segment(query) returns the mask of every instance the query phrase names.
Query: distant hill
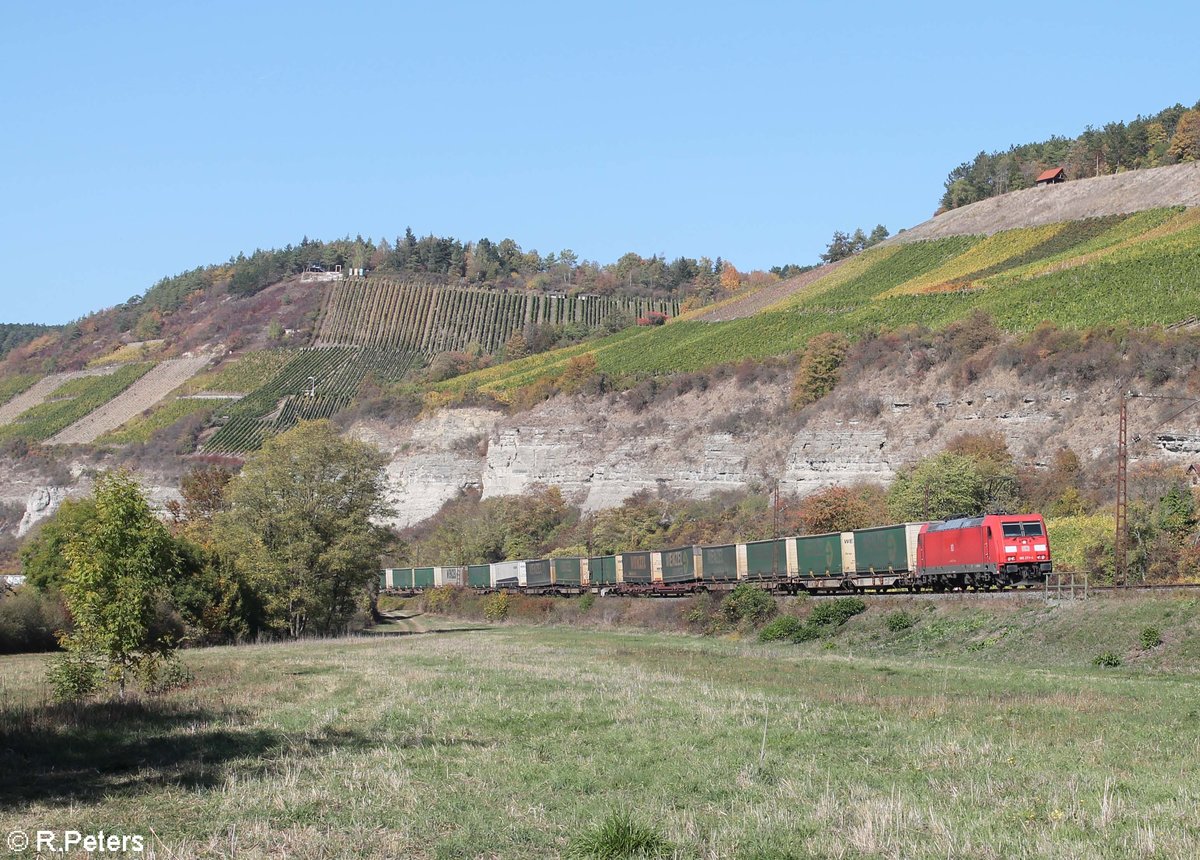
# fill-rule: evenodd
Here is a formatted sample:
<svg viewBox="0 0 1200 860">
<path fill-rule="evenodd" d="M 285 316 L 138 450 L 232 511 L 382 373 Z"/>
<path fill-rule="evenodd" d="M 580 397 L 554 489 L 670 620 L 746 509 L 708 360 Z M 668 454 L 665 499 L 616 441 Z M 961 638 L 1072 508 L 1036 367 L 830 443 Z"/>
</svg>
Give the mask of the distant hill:
<svg viewBox="0 0 1200 860">
<path fill-rule="evenodd" d="M 1200 160 L 1200 101 L 1190 109 L 1177 104 L 1149 117 L 1139 117 L 1129 122 L 1111 122 L 1098 129 L 1090 126 L 1075 138 L 1054 136 L 1045 141 L 1012 146 L 1006 151 L 981 152 L 972 160 L 959 165 L 948 175 L 940 204 L 941 210 L 953 209 L 1009 192 L 1033 187 L 1037 176 L 1047 168 L 1063 167 L 1068 181 Z"/>
</svg>

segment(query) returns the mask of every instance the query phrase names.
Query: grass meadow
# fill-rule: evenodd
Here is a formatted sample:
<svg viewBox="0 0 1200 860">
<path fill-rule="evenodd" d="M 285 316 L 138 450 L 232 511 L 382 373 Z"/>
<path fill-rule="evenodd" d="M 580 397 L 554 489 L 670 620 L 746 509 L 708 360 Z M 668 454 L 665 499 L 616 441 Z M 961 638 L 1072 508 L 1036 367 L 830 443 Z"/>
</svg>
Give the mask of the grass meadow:
<svg viewBox="0 0 1200 860">
<path fill-rule="evenodd" d="M 49 828 L 144 834 L 154 857 L 546 858 L 581 854 L 602 826 L 643 828 L 659 856 L 687 858 L 1179 858 L 1200 856 L 1200 690 L 1194 657 L 1196 600 L 1142 604 L 1090 601 L 1101 608 L 920 604 L 906 628 L 886 624 L 888 607 L 875 607 L 821 642 L 764 645 L 735 631 L 720 636 L 520 623 L 493 625 L 417 617 L 388 627 L 396 633 L 342 640 L 216 648 L 185 653 L 196 682 L 161 696 L 73 710 L 47 706 L 43 656 L 0 657 L 0 828 L 32 831 Z M 1093 667 L 1088 656 L 1111 634 L 1127 657 L 1118 668 Z M 1160 624 L 1162 639 L 1145 658 L 1133 640 L 1146 623 Z"/>
</svg>

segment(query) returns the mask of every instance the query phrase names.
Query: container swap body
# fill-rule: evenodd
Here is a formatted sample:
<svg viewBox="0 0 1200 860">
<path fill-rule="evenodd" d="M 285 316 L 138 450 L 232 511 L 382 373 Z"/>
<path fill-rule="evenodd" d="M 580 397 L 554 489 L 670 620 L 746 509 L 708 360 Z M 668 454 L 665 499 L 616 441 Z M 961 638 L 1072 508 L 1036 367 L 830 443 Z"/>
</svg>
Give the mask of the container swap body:
<svg viewBox="0 0 1200 860">
<path fill-rule="evenodd" d="M 467 566 L 467 585 L 472 588 L 482 588 L 486 589 L 491 587 L 491 567 L 487 564 L 477 564 Z"/>
<path fill-rule="evenodd" d="M 582 575 L 586 560 L 576 557 L 559 557 L 551 560 L 551 570 L 552 580 L 555 585 L 570 587 L 579 587 L 582 583 Z"/>
<path fill-rule="evenodd" d="M 462 586 L 466 584 L 467 574 L 467 568 L 462 566 L 442 566 L 433 568 L 434 574 L 434 582 L 435 586 Z"/>
<path fill-rule="evenodd" d="M 738 560 L 737 545 L 730 545 L 700 547 L 700 560 L 699 577 L 705 581 L 734 581 L 738 579 Z"/>
<path fill-rule="evenodd" d="M 695 546 L 685 547 L 661 551 L 662 582 L 667 583 L 679 583 L 690 582 L 699 578 L 697 569 L 699 565 L 700 548 Z"/>
<path fill-rule="evenodd" d="M 600 586 L 613 585 L 617 584 L 616 563 L 616 555 L 592 557 L 588 559 L 588 574 L 590 586 Z"/>
<path fill-rule="evenodd" d="M 435 568 L 431 567 L 425 568 L 416 568 L 412 569 L 412 587 L 417 589 L 430 588 L 435 587 Z"/>
<path fill-rule="evenodd" d="M 742 568 L 746 578 L 755 580 L 762 579 L 777 579 L 786 576 L 789 570 L 787 541 L 779 539 L 752 542 L 744 544 L 745 558 Z"/>
<path fill-rule="evenodd" d="M 508 562 L 498 562 L 490 564 L 492 580 L 491 584 L 493 588 L 515 588 L 525 586 L 527 581 L 526 561 L 510 561 Z"/>
<path fill-rule="evenodd" d="M 856 530 L 849 533 L 852 537 L 853 565 L 846 564 L 845 551 L 847 543 L 843 534 L 843 556 L 844 568 L 860 573 L 908 572 L 916 569 L 917 538 L 925 523 L 907 523 L 903 524 Z"/>
<path fill-rule="evenodd" d="M 836 577 L 841 575 L 843 571 L 842 546 L 842 535 L 839 533 L 800 536 L 794 539 L 797 572 L 800 577 Z"/>
<path fill-rule="evenodd" d="M 408 590 L 414 588 L 413 569 L 409 568 L 391 569 L 388 572 L 388 586 L 393 589 Z"/>
<path fill-rule="evenodd" d="M 552 585 L 551 570 L 551 562 L 547 559 L 525 561 L 526 573 L 526 586 L 531 588 L 546 587 Z"/>
<path fill-rule="evenodd" d="M 650 584 L 652 577 L 651 552 L 629 552 L 618 554 L 618 578 L 620 582 L 632 584 Z"/>
</svg>

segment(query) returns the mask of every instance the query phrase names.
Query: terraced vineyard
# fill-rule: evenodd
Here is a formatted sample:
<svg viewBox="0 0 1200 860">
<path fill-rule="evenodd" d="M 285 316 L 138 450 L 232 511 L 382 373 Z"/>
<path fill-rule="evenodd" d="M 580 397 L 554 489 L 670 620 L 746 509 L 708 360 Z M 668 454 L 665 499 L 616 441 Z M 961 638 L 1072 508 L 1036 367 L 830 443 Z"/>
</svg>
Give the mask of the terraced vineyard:
<svg viewBox="0 0 1200 860">
<path fill-rule="evenodd" d="M 299 351 L 264 384 L 234 404 L 222 417 L 222 426 L 203 446 L 205 452 L 239 452 L 257 449 L 267 437 L 294 426 L 298 421 L 330 417 L 348 406 L 366 377 L 373 376 L 384 382 L 398 381 L 425 363 L 425 356 L 421 352 L 343 347 L 319 347 Z"/>
<path fill-rule="evenodd" d="M 128 388 L 154 367 L 153 363 L 125 365 L 106 375 L 86 375 L 66 381 L 53 391 L 46 400 L 21 413 L 10 423 L 0 428 L 0 442 L 18 438 L 33 442 L 46 440 L 78 421 Z"/>
<path fill-rule="evenodd" d="M 658 301 L 640 298 L 549 295 L 452 288 L 419 283 L 369 279 L 351 279 L 332 284 L 327 293 L 318 332 L 317 346 L 349 345 L 389 349 L 414 350 L 431 353 L 463 350 L 475 343 L 487 353 L 496 353 L 512 335 L 531 324 L 577 324 L 592 328 L 598 327 L 612 314 L 622 312 L 635 319 L 653 310 L 672 316 L 679 314 L 678 302 Z"/>
<path fill-rule="evenodd" d="M 712 323 L 685 317 L 660 328 L 630 330 L 597 341 L 516 361 L 447 381 L 437 387 L 448 394 L 474 385 L 503 399 L 514 389 L 560 374 L 572 357 L 589 352 L 602 372 L 627 380 L 655 373 L 700 370 L 718 363 L 783 354 L 801 348 L 815 334 L 832 330 L 856 336 L 864 332 L 912 324 L 941 327 L 983 310 L 1007 331 L 1029 331 L 1045 320 L 1066 328 L 1080 328 L 1123 319 L 1136 326 L 1166 325 L 1195 317 L 1200 303 L 1200 209 L 1169 209 L 998 233 L 988 238 L 965 236 L 879 246 L 851 259 L 756 315 Z"/>
<path fill-rule="evenodd" d="M 33 386 L 41 378 L 36 374 L 15 374 L 0 379 L 0 406 L 4 405 Z"/>
</svg>

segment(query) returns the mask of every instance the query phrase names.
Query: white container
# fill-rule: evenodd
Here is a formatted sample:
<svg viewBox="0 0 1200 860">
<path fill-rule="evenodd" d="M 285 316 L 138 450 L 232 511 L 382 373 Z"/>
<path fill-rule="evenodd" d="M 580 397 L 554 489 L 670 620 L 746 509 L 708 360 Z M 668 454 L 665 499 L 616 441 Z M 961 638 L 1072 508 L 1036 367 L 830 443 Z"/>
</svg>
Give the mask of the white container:
<svg viewBox="0 0 1200 860">
<path fill-rule="evenodd" d="M 514 587 L 525 587 L 527 582 L 526 561 L 491 563 L 491 584 L 493 588 Z"/>
<path fill-rule="evenodd" d="M 456 566 L 433 567 L 434 575 L 434 582 L 435 586 L 443 586 L 447 585 L 458 586 L 463 586 L 467 581 L 467 571 L 466 567 Z"/>
</svg>

